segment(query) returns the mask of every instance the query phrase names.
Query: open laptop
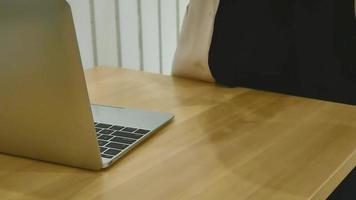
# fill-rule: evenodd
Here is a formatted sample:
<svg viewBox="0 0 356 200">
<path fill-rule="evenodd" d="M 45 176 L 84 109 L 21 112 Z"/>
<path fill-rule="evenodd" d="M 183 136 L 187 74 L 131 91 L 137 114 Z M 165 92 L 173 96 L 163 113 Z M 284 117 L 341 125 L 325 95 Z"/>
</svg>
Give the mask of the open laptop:
<svg viewBox="0 0 356 200">
<path fill-rule="evenodd" d="M 96 105 L 90 105 L 85 79 L 79 52 L 73 20 L 70 7 L 65 0 L 0 0 L 0 152 L 8 154 L 88 169 L 97 170 L 107 167 L 124 155 L 141 142 L 146 139 L 156 130 L 172 119 L 173 115 L 169 113 L 162 113 L 123 108 L 118 108 Z"/>
</svg>

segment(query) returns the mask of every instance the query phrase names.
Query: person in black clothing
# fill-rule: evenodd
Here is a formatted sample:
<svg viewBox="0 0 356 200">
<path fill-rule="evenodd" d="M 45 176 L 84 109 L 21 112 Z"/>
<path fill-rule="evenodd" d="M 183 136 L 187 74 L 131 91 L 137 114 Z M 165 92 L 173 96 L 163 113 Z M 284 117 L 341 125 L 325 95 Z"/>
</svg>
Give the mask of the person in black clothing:
<svg viewBox="0 0 356 200">
<path fill-rule="evenodd" d="M 231 0 L 220 0 L 218 11 L 216 15 L 213 36 L 209 54 L 209 64 L 210 70 L 217 83 L 232 87 L 241 86 L 290 94 L 351 104 L 356 104 L 356 28 L 354 0 L 267 0 L 253 1 Z"/>
<path fill-rule="evenodd" d="M 176 53 L 175 57 L 173 75 L 197 79 L 210 82 L 216 82 L 229 87 L 246 87 L 338 102 L 356 105 L 356 25 L 354 0 L 257 0 L 253 1 L 245 0 L 191 0 Z M 327 200 L 355 199 L 356 168 L 344 181 Z"/>
</svg>

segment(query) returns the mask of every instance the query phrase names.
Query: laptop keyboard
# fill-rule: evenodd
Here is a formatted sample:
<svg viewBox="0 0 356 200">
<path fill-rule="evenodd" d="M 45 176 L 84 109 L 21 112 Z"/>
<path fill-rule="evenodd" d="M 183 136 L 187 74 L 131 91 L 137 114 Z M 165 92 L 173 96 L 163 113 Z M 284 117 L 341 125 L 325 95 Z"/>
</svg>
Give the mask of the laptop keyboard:
<svg viewBox="0 0 356 200">
<path fill-rule="evenodd" d="M 141 129 L 137 128 L 121 126 L 108 124 L 100 123 L 95 122 L 95 126 L 98 142 L 100 149 L 101 157 L 111 159 L 113 158 L 122 152 L 128 149 L 130 146 L 135 144 L 139 140 L 147 134 L 151 132 L 150 130 Z"/>
</svg>

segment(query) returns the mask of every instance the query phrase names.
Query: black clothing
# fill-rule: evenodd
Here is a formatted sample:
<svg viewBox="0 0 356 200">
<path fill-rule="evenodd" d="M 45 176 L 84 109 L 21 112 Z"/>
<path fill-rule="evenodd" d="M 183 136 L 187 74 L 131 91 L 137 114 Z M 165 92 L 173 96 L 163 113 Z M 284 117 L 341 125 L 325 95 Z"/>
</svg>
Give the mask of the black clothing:
<svg viewBox="0 0 356 200">
<path fill-rule="evenodd" d="M 209 54 L 209 67 L 217 83 L 233 87 L 239 86 L 272 91 L 351 104 L 356 105 L 356 25 L 354 9 L 354 0 L 257 0 L 253 1 L 239 0 L 221 0 L 215 20 L 213 37 Z"/>
</svg>

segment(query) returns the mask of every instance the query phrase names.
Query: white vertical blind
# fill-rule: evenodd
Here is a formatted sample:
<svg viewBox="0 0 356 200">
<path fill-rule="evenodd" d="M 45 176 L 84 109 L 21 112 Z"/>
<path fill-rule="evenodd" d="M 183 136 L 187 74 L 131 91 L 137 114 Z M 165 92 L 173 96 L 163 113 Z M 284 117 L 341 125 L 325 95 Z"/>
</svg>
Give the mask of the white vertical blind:
<svg viewBox="0 0 356 200">
<path fill-rule="evenodd" d="M 162 34 L 161 36 L 162 40 L 162 44 L 161 48 L 165 51 L 162 51 L 162 63 L 163 67 L 162 72 L 165 74 L 169 74 L 171 70 L 168 66 L 172 65 L 172 61 L 177 41 L 177 25 L 179 18 L 177 18 L 177 5 L 175 0 L 161 0 L 161 28 Z"/>
<path fill-rule="evenodd" d="M 91 19 L 90 4 L 89 6 L 88 0 L 70 0 L 71 5 L 73 9 L 73 16 L 76 27 L 76 32 L 77 32 L 80 49 L 81 53 L 83 66 L 86 68 L 89 68 L 94 66 L 94 52 L 92 32 Z"/>
<path fill-rule="evenodd" d="M 119 31 L 121 34 L 121 41 L 122 63 L 122 67 L 130 68 L 135 69 L 140 69 L 140 53 L 139 34 L 138 19 L 139 21 L 138 5 L 136 0 L 119 0 L 118 3 L 119 7 L 118 11 L 120 16 L 120 23 Z"/>
<path fill-rule="evenodd" d="M 159 4 L 157 0 L 142 0 L 142 20 L 143 52 L 143 67 L 145 71 L 156 73 L 160 73 L 160 40 L 159 17 L 159 13 L 158 13 L 160 9 L 158 8 Z"/>
<path fill-rule="evenodd" d="M 118 66 L 118 56 L 116 27 L 115 16 L 115 0 L 94 0 L 92 4 L 94 8 L 94 13 L 95 32 L 94 36 L 96 37 L 96 51 L 95 53 L 97 57 L 97 64 L 100 65 Z"/>
<path fill-rule="evenodd" d="M 174 54 L 181 25 L 189 0 L 89 0 L 67 0 L 71 5 L 75 23 L 84 68 L 91 68 L 98 65 L 120 66 L 121 67 L 144 70 L 149 72 L 170 74 Z"/>
</svg>

